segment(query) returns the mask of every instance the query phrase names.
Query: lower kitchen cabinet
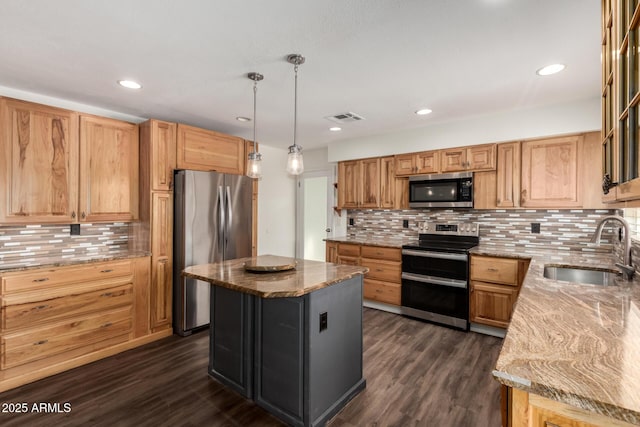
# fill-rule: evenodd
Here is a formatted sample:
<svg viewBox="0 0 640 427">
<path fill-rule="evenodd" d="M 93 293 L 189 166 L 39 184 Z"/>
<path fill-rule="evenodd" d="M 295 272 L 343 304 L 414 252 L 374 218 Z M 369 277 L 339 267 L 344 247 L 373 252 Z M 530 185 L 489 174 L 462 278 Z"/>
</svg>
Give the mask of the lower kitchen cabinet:
<svg viewBox="0 0 640 427">
<path fill-rule="evenodd" d="M 518 389 L 510 388 L 508 393 L 512 396 L 507 400 L 508 425 L 512 427 L 631 427 L 631 424 L 569 405 L 534 394 L 528 393 Z"/>
<path fill-rule="evenodd" d="M 521 285 L 527 270 L 529 261 L 524 259 L 491 257 L 487 256 L 472 255 L 470 265 L 470 297 L 469 314 L 470 322 L 506 329 L 510 321 L 514 305 Z"/>
<path fill-rule="evenodd" d="M 171 330 L 157 334 L 151 333 L 149 319 L 149 257 L 136 258 L 53 268 L 44 268 L 0 274 L 1 310 L 0 322 L 0 392 L 8 389 L 109 356 L 171 334 Z"/>
<path fill-rule="evenodd" d="M 335 263 L 339 262 L 338 261 L 338 252 L 337 254 L 338 244 L 335 242 L 326 242 L 326 255 L 325 253 L 326 262 Z"/>
<path fill-rule="evenodd" d="M 327 258 L 332 250 L 332 245 L 336 245 L 337 263 L 348 265 L 359 265 L 369 268 L 369 272 L 365 275 L 364 284 L 364 299 L 392 305 L 400 306 L 401 302 L 401 248 L 396 248 L 345 243 L 326 242 L 326 248 Z"/>
</svg>

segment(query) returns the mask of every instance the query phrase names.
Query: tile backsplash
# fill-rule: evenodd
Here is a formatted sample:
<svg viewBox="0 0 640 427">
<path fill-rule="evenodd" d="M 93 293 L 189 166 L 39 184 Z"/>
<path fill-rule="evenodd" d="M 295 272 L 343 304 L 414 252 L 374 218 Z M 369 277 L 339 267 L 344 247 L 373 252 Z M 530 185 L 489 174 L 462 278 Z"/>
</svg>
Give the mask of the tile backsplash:
<svg viewBox="0 0 640 427">
<path fill-rule="evenodd" d="M 82 257 L 102 255 L 128 250 L 130 227 L 128 223 L 108 223 L 106 224 L 80 224 L 81 231 L 79 236 L 70 236 L 70 225 L 53 225 L 0 226 L 0 263 L 9 264 L 17 262 L 25 263 L 45 257 L 63 258 Z"/>
<path fill-rule="evenodd" d="M 565 210 L 485 210 L 463 209 L 424 209 L 420 210 L 348 210 L 348 218 L 353 219 L 354 225 L 347 226 L 347 234 L 353 236 L 378 236 L 418 238 L 417 223 L 421 221 L 437 221 L 441 222 L 470 221 L 480 223 L 480 239 L 483 244 L 500 244 L 518 247 L 582 251 L 587 252 L 611 252 L 614 239 L 614 226 L 607 226 L 602 236 L 602 244 L 598 247 L 588 244 L 600 219 L 607 215 L 622 213 L 617 210 L 589 210 L 585 209 Z M 540 234 L 531 233 L 532 223 L 540 223 Z M 403 228 L 403 220 L 408 220 L 409 228 Z"/>
</svg>

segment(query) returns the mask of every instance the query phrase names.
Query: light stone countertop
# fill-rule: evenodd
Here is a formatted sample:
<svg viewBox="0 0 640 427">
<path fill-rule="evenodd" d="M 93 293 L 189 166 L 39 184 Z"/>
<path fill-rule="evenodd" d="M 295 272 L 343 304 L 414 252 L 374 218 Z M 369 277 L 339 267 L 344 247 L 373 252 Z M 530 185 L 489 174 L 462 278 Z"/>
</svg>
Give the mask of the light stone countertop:
<svg viewBox="0 0 640 427">
<path fill-rule="evenodd" d="M 378 236 L 343 236 L 339 237 L 326 238 L 325 241 L 331 242 L 359 244 L 364 245 L 385 247 L 396 248 L 400 248 L 404 245 L 417 243 L 417 238 L 398 237 Z"/>
<path fill-rule="evenodd" d="M 493 376 L 503 384 L 634 424 L 640 425 L 640 279 L 637 273 L 632 283 L 621 279 L 613 286 L 601 286 L 552 280 L 543 277 L 544 264 L 578 266 L 615 271 L 615 258 L 610 254 L 541 250 L 528 250 L 505 246 L 481 244 L 471 250 L 471 254 L 531 259 L 530 267 L 523 283 Z"/>
<path fill-rule="evenodd" d="M 0 260 L 0 274 L 3 273 L 18 271 L 23 271 L 40 268 L 60 267 L 98 262 L 103 262 L 121 259 L 127 259 L 151 256 L 151 253 L 147 251 L 132 251 L 126 250 L 121 251 L 80 256 L 71 256 L 62 258 L 58 255 L 54 257 L 38 257 L 22 259 L 18 261 L 4 261 Z"/>
<path fill-rule="evenodd" d="M 329 286 L 361 274 L 368 272 L 368 268 L 364 267 L 343 265 L 322 262 L 269 255 L 236 259 L 213 264 L 205 264 L 188 267 L 182 272 L 183 276 L 204 281 L 233 290 L 250 294 L 263 298 L 298 297 Z M 296 264 L 295 269 L 287 271 L 254 273 L 245 271 L 244 264 L 250 261 L 266 262 L 272 264 Z"/>
</svg>

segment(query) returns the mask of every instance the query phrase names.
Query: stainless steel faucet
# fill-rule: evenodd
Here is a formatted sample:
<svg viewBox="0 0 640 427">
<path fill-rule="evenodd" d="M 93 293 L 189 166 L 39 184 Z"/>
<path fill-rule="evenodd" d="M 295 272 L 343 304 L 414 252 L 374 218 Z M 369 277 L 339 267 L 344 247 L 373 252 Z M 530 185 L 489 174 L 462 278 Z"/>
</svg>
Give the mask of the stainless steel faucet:
<svg viewBox="0 0 640 427">
<path fill-rule="evenodd" d="M 624 230 L 624 252 L 623 263 L 617 263 L 615 264 L 621 271 L 626 280 L 632 280 L 635 270 L 632 264 L 631 255 L 631 241 L 629 225 L 627 221 L 624 218 L 617 215 L 610 215 L 602 218 L 602 219 L 598 224 L 595 232 L 591 240 L 591 243 L 600 244 L 601 235 L 606 222 L 611 221 L 616 221 L 620 223 Z"/>
</svg>

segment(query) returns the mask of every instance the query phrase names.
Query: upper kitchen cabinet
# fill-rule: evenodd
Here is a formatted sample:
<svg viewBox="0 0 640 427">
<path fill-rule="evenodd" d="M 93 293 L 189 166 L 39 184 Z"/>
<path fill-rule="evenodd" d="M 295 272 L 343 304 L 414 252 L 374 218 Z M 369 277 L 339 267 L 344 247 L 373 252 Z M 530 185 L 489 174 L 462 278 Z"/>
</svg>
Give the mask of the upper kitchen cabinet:
<svg viewBox="0 0 640 427">
<path fill-rule="evenodd" d="M 3 190 L 0 205 L 0 223 L 24 224 L 29 223 L 69 223 L 77 221 L 78 197 L 78 114 L 74 112 L 13 99 L 1 98 L 0 103 L 0 151 L 3 155 L 2 166 L 3 170 L 0 174 L 0 186 Z"/>
<path fill-rule="evenodd" d="M 519 207 L 520 197 L 520 173 L 521 151 L 521 142 L 499 143 L 497 149 L 497 169 L 496 190 L 497 194 L 496 199 L 496 207 Z"/>
<path fill-rule="evenodd" d="M 440 172 L 476 171 L 489 170 L 494 170 L 496 167 L 496 144 L 488 144 L 484 145 L 480 145 L 465 147 L 440 150 L 440 155 L 441 163 Z"/>
<path fill-rule="evenodd" d="M 139 137 L 137 125 L 107 118 L 81 115 L 80 120 L 80 221 L 130 221 L 138 218 Z"/>
<path fill-rule="evenodd" d="M 402 176 L 418 174 L 427 174 L 439 172 L 439 160 L 440 152 L 436 150 L 432 151 L 428 151 L 398 155 L 395 156 L 395 176 Z"/>
<path fill-rule="evenodd" d="M 393 156 L 380 158 L 380 170 L 379 174 L 380 178 L 380 198 L 379 207 L 384 208 L 394 208 L 396 205 L 396 185 L 395 164 L 395 160 Z"/>
<path fill-rule="evenodd" d="M 553 208 L 580 207 L 582 203 L 581 167 L 582 163 L 582 135 L 526 141 L 522 143 L 522 174 L 520 206 L 527 208 Z"/>
<path fill-rule="evenodd" d="M 359 208 L 374 208 L 379 207 L 380 201 L 380 180 L 381 162 L 380 158 L 368 159 L 340 162 L 338 170 L 338 204 L 340 208 L 350 209 Z"/>
<path fill-rule="evenodd" d="M 177 169 L 185 169 L 222 172 L 240 175 L 244 174 L 245 157 L 245 143 L 243 139 L 237 137 L 185 125 L 179 123 L 177 139 Z"/>
<path fill-rule="evenodd" d="M 155 120 L 150 120 L 140 125 L 140 144 L 141 159 L 145 160 L 140 162 L 141 170 L 141 180 L 150 179 L 150 191 L 170 191 L 172 188 L 173 172 L 176 167 L 176 140 L 177 124 Z"/>
</svg>

